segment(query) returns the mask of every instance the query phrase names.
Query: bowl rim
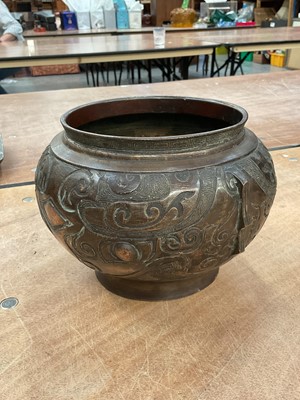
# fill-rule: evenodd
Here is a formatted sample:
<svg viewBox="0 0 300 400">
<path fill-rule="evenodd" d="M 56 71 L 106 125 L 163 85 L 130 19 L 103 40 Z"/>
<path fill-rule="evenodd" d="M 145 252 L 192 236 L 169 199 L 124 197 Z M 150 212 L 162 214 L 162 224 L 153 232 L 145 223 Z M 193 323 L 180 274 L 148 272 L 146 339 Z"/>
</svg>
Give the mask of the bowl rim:
<svg viewBox="0 0 300 400">
<path fill-rule="evenodd" d="M 248 119 L 248 112 L 242 107 L 233 103 L 217 99 L 188 96 L 150 95 L 144 96 L 125 96 L 94 101 L 77 106 L 72 108 L 61 115 L 60 120 L 61 123 L 66 132 L 69 132 L 83 135 L 91 137 L 101 137 L 104 139 L 112 140 L 117 139 L 124 141 L 136 142 L 163 141 L 168 141 L 181 140 L 185 138 L 193 138 L 207 136 L 211 136 L 217 133 L 223 132 L 225 133 L 234 129 L 243 128 Z M 163 136 L 148 136 L 138 137 L 114 135 L 109 135 L 102 133 L 96 133 L 79 129 L 70 125 L 67 120 L 72 115 L 84 109 L 98 105 L 105 104 L 111 104 L 119 102 L 144 101 L 147 100 L 169 100 L 190 101 L 200 103 L 208 103 L 233 109 L 241 114 L 241 119 L 236 123 L 230 125 L 224 128 L 201 132 L 197 132 L 188 134 L 184 134 Z"/>
</svg>

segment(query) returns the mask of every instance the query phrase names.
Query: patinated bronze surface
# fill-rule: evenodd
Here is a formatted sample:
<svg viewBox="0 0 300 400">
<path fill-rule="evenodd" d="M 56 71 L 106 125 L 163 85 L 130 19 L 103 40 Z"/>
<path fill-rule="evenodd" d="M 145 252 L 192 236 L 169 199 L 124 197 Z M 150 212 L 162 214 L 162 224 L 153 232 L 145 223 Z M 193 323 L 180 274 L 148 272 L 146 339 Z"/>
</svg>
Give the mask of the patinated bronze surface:
<svg viewBox="0 0 300 400">
<path fill-rule="evenodd" d="M 245 249 L 265 222 L 275 195 L 276 181 L 272 160 L 267 150 L 254 134 L 244 126 L 247 119 L 247 112 L 238 106 L 211 100 L 180 97 L 145 97 L 122 99 L 93 103 L 71 110 L 62 117 L 63 132 L 57 135 L 41 157 L 36 174 L 36 192 L 41 214 L 46 224 L 59 241 L 84 264 L 96 270 L 97 277 L 104 286 L 113 292 L 129 298 L 152 300 L 177 298 L 197 292 L 213 282 L 220 266 Z"/>
</svg>

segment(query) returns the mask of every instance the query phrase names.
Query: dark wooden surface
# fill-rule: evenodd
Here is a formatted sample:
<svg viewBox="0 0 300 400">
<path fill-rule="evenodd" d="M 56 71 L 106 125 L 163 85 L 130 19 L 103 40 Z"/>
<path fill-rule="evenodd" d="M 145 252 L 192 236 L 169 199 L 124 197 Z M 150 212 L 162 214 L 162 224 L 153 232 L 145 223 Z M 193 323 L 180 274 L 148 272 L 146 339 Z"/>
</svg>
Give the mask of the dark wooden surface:
<svg viewBox="0 0 300 400">
<path fill-rule="evenodd" d="M 60 123 L 60 117 L 63 113 L 76 106 L 90 102 L 104 99 L 131 96 L 158 95 L 182 95 L 194 97 L 213 98 L 238 104 L 247 110 L 249 117 L 246 126 L 257 134 L 268 148 L 300 144 L 299 116 L 300 112 L 300 71 L 286 71 L 277 73 L 180 81 L 163 83 L 126 86 L 120 87 L 105 87 L 29 93 L 0 96 L 0 105 L 2 112 L 0 127 L 4 143 L 5 157 L 1 164 L 0 171 L 0 185 L 12 184 L 32 181 L 34 177 L 34 170 L 42 152 L 56 134 L 62 130 Z"/>
</svg>

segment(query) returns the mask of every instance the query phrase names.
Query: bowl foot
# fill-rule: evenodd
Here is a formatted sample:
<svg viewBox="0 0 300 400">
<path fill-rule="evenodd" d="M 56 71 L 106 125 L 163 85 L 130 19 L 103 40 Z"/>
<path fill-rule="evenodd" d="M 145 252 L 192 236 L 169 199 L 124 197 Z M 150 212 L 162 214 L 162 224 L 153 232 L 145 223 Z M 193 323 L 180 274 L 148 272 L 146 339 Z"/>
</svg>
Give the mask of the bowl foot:
<svg viewBox="0 0 300 400">
<path fill-rule="evenodd" d="M 151 301 L 162 300 L 168 300 L 175 299 L 191 295 L 209 286 L 215 279 L 218 273 L 219 269 L 217 269 L 193 278 L 182 280 L 161 282 L 159 281 L 143 281 L 126 279 L 103 274 L 99 271 L 96 271 L 96 276 L 103 286 L 110 291 L 120 296 L 131 299 Z"/>
</svg>

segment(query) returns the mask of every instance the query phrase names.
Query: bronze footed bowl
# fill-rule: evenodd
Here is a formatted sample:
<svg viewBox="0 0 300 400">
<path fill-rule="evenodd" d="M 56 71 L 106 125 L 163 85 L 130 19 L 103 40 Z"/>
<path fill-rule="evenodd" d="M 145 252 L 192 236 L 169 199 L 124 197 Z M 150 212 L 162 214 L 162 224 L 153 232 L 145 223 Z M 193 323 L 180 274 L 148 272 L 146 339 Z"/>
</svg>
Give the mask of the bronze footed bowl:
<svg viewBox="0 0 300 400">
<path fill-rule="evenodd" d="M 95 270 L 98 279 L 108 290 L 124 297 L 143 300 L 155 300 L 179 298 L 200 291 L 215 280 L 220 266 L 245 249 L 262 227 L 269 213 L 276 191 L 276 179 L 270 154 L 255 134 L 245 127 L 247 112 L 239 106 L 209 99 L 161 96 L 153 97 L 124 98 L 92 103 L 75 108 L 63 115 L 61 121 L 64 130 L 56 136 L 41 156 L 36 173 L 36 194 L 42 218 L 55 237 L 81 262 Z"/>
</svg>

